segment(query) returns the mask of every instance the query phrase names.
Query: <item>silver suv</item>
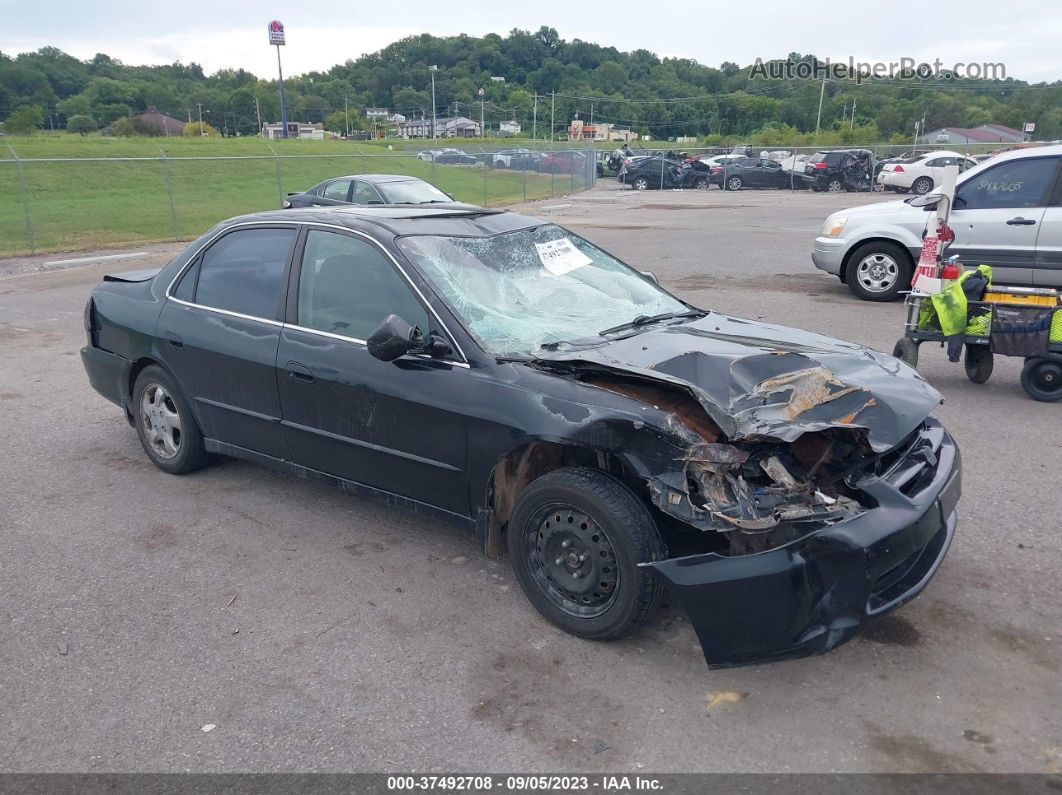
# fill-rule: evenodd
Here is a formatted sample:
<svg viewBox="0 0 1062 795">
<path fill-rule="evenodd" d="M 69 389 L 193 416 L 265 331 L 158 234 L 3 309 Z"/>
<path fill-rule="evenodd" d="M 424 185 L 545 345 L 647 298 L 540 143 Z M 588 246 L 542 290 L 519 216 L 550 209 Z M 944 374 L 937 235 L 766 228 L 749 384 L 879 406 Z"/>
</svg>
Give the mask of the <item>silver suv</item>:
<svg viewBox="0 0 1062 795">
<path fill-rule="evenodd" d="M 1018 285 L 1062 287 L 1062 177 L 1059 173 L 1062 145 L 1010 151 L 992 158 L 958 176 L 956 198 L 949 222 L 956 235 L 948 254 L 958 254 L 966 265 L 991 264 L 995 282 Z M 836 275 L 861 299 L 875 301 L 889 301 L 908 288 L 929 219 L 934 217 L 928 208 L 913 207 L 901 200 L 850 208 L 830 215 L 813 245 L 812 259 L 817 268 Z"/>
</svg>

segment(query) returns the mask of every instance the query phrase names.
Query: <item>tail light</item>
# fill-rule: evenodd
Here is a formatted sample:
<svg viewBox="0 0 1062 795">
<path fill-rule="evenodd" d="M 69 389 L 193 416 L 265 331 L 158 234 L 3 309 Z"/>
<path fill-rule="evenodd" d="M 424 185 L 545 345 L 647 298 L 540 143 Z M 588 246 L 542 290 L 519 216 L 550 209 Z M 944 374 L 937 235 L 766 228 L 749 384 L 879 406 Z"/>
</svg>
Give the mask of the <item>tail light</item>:
<svg viewBox="0 0 1062 795">
<path fill-rule="evenodd" d="M 826 162 L 818 162 L 814 164 L 814 169 L 819 170 L 825 170 L 828 166 Z"/>
<path fill-rule="evenodd" d="M 904 169 L 902 165 L 895 165 L 892 169 L 894 173 L 904 173 Z"/>
<path fill-rule="evenodd" d="M 95 322 L 94 302 L 91 296 L 85 304 L 83 316 L 84 327 L 89 341 L 89 345 L 93 345 L 93 337 Z"/>
<path fill-rule="evenodd" d="M 721 166 L 714 166 L 711 171 L 714 175 L 715 174 L 723 172 L 724 168 Z"/>
</svg>

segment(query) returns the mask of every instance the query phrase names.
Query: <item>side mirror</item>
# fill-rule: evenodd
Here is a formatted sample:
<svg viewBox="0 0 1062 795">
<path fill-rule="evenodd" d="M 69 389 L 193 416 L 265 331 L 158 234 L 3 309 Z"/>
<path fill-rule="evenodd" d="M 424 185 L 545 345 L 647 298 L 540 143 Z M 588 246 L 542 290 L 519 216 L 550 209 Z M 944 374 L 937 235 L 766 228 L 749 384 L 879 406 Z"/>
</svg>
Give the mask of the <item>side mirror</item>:
<svg viewBox="0 0 1062 795">
<path fill-rule="evenodd" d="M 936 205 L 943 198 L 943 195 L 938 193 L 928 193 L 923 195 L 913 197 L 907 201 L 909 205 L 915 207 L 924 207 L 928 208 Z"/>
<path fill-rule="evenodd" d="M 412 350 L 423 346 L 423 337 L 420 331 L 395 314 L 388 314 L 377 329 L 366 341 L 368 351 L 373 357 L 386 362 L 393 361 Z"/>
<path fill-rule="evenodd" d="M 659 280 L 655 273 L 650 271 L 641 271 L 640 273 L 644 276 L 650 280 L 655 284 L 659 285 Z"/>
</svg>

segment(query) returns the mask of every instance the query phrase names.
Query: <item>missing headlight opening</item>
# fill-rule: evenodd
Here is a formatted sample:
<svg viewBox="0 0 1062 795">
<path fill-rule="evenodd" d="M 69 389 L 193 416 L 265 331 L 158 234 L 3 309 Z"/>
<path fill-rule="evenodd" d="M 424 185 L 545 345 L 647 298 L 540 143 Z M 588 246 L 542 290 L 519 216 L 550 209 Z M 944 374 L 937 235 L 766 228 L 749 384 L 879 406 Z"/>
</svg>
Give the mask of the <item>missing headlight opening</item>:
<svg viewBox="0 0 1062 795">
<path fill-rule="evenodd" d="M 699 530 L 717 534 L 728 555 L 752 554 L 779 546 L 826 525 L 853 518 L 868 508 L 859 501 L 861 495 L 847 484 L 845 476 L 865 468 L 877 458 L 858 428 L 834 428 L 806 433 L 790 443 L 763 437 L 729 442 L 701 404 L 688 390 L 668 383 L 637 380 L 619 374 L 596 372 L 582 375 L 580 381 L 637 399 L 668 414 L 672 429 L 688 443 L 672 470 L 648 479 L 648 492 L 654 504 L 664 513 Z M 841 401 L 836 424 L 849 426 L 858 412 L 874 405 L 873 399 L 854 395 L 859 391 L 845 386 L 826 369 L 821 367 L 764 380 L 751 391 L 761 396 L 765 411 L 792 419 L 818 406 L 848 396 L 856 397 L 855 409 L 849 401 Z M 783 403 L 766 399 L 772 394 L 785 396 Z"/>
</svg>

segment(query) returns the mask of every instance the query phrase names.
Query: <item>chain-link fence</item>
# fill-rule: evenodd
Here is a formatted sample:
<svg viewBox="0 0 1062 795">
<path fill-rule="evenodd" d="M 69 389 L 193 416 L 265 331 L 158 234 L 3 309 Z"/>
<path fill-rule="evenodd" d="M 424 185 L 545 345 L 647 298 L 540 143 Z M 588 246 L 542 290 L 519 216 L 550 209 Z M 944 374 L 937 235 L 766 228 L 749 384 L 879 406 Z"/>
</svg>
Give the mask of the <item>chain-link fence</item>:
<svg viewBox="0 0 1062 795">
<path fill-rule="evenodd" d="M 10 198 L 0 205 L 0 255 L 8 255 L 91 248 L 125 243 L 192 239 L 220 220 L 240 214 L 278 208 L 288 193 L 302 192 L 331 177 L 359 174 L 402 174 L 427 180 L 458 200 L 488 207 L 568 195 L 592 187 L 598 175 L 596 151 L 587 145 L 532 150 L 525 147 L 435 146 L 433 141 L 419 141 L 419 150 L 332 155 L 294 154 L 206 157 L 127 157 L 85 158 L 21 158 L 12 150 L 0 163 L 0 193 Z"/>
</svg>

